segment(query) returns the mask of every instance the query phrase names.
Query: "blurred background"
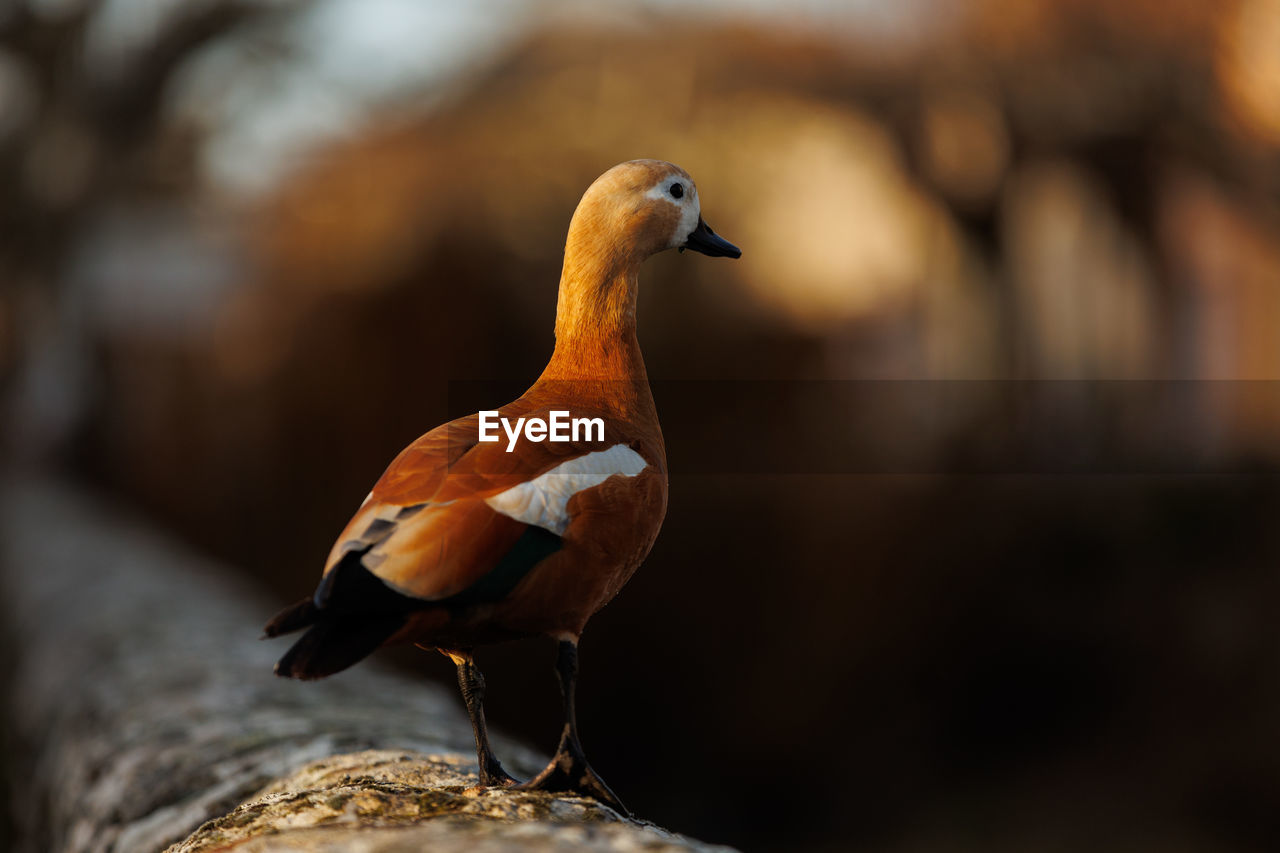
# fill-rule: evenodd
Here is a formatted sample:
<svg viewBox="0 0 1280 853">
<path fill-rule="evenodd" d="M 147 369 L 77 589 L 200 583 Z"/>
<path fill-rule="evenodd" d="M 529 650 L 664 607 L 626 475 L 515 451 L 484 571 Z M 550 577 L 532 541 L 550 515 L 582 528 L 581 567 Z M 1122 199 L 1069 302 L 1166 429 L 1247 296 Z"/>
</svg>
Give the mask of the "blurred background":
<svg viewBox="0 0 1280 853">
<path fill-rule="evenodd" d="M 548 356 L 564 231 L 581 191 L 609 165 L 639 156 L 674 160 L 695 176 L 708 222 L 745 252 L 737 262 L 665 253 L 643 271 L 640 332 L 669 448 L 672 493 L 666 527 L 645 567 L 584 636 L 580 716 L 591 760 L 635 811 L 667 827 L 750 850 L 1270 850 L 1280 836 L 1280 21 L 1280 0 L 963 0 L 587 3 L 395 0 L 9 0 L 0 3 L 0 381 L 6 466 L 60 470 L 252 575 L 281 604 L 311 591 L 332 540 L 393 454 L 445 418 L 503 403 L 535 379 Z M 490 721 L 550 751 L 559 728 L 551 644 L 526 643 L 486 651 Z M 449 662 L 416 652 L 391 658 L 450 685 Z"/>
</svg>

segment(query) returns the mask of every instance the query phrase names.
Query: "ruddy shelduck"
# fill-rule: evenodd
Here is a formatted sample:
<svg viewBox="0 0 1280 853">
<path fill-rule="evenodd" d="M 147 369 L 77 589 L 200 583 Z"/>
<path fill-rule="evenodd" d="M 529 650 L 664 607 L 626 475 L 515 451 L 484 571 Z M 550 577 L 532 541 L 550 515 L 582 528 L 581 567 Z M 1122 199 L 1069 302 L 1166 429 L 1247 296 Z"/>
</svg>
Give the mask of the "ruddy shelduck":
<svg viewBox="0 0 1280 853">
<path fill-rule="evenodd" d="M 623 805 L 585 760 L 574 714 L 578 640 L 589 618 L 615 596 L 650 552 L 667 509 L 667 468 L 664 443 L 635 330 L 639 267 L 648 256 L 673 247 L 737 259 L 740 250 L 714 233 L 701 219 L 698 190 L 685 170 L 660 160 L 635 160 L 609 169 L 588 188 L 571 219 L 559 287 L 554 352 L 540 377 L 526 393 L 496 412 L 510 424 L 568 417 L 603 423 L 603 438 L 592 428 L 561 441 L 541 440 L 529 429 L 513 443 L 482 434 L 479 413 L 440 426 L 415 441 L 392 462 L 335 543 L 315 594 L 282 611 L 266 627 L 267 637 L 309 628 L 275 667 L 280 676 L 311 680 L 339 672 L 384 645 L 411 643 L 441 651 L 452 659 L 475 736 L 481 785 L 517 785 L 490 750 L 482 704 L 485 683 L 471 653 L 477 645 L 544 634 L 558 641 L 557 671 L 563 693 L 565 722 L 556 755 L 546 769 L 519 788 L 588 794 L 625 813 Z"/>
</svg>

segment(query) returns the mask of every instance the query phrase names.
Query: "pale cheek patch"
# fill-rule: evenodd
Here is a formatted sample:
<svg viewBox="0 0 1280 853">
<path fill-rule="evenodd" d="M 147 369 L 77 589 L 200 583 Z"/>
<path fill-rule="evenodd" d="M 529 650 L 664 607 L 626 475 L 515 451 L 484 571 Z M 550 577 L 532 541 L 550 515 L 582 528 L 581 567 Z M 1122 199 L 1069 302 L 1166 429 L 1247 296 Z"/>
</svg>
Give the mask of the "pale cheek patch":
<svg viewBox="0 0 1280 853">
<path fill-rule="evenodd" d="M 646 194 L 647 198 L 664 201 L 679 209 L 681 217 L 665 248 L 676 248 L 684 245 L 688 237 L 696 229 L 700 215 L 700 203 L 694 186 L 690 183 L 685 183 L 685 196 L 679 200 L 670 197 L 668 189 L 672 181 L 669 177 L 648 190 Z"/>
<path fill-rule="evenodd" d="M 606 450 L 589 453 L 565 462 L 538 477 L 486 499 L 486 503 L 497 512 L 524 523 L 541 527 L 558 535 L 563 535 L 569 524 L 567 505 L 570 498 L 579 492 L 599 485 L 613 475 L 635 476 L 648 466 L 644 458 L 626 445 L 620 444 Z"/>
</svg>

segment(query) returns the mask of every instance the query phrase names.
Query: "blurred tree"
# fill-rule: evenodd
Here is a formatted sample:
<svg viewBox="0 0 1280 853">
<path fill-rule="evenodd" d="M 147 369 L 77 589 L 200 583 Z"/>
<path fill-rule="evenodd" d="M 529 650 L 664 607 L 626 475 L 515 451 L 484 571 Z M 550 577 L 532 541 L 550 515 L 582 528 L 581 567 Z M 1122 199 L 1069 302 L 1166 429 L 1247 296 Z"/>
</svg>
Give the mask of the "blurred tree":
<svg viewBox="0 0 1280 853">
<path fill-rule="evenodd" d="M 82 317 L 53 291 L 66 279 L 66 269 L 89 222 L 111 203 L 136 203 L 150 193 L 170 193 L 192 182 L 197 138 L 169 132 L 162 125 L 167 88 L 178 68 L 204 45 L 237 29 L 278 14 L 290 4 L 240 0 L 171 4 L 133 12 L 151 15 L 142 25 L 147 38 L 122 39 L 118 45 L 102 32 L 104 18 L 120 9 L 94 0 L 53 4 L 11 0 L 0 11 L 0 107 L 6 115 L 0 126 L 0 284 L 0 399 L 11 390 L 22 360 L 41 360 L 34 370 L 55 373 L 34 378 L 27 389 L 26 416 L 55 431 L 67 428 L 74 414 L 59 409 L 82 407 L 84 402 L 66 398 L 76 391 L 66 388 L 50 393 L 48 385 L 74 383 L 85 352 L 66 353 L 83 332 Z"/>
<path fill-rule="evenodd" d="M 195 147 L 260 131 L 231 108 L 250 89 L 267 117 L 308 116 L 370 53 L 351 52 L 330 76 L 313 74 L 290 51 L 323 55 L 331 44 L 287 17 L 240 17 L 227 36 L 245 49 L 219 52 L 193 98 L 228 89 L 226 109 L 195 110 L 188 136 L 153 116 L 127 143 L 62 144 L 55 162 L 91 164 L 85 211 L 54 207 L 67 222 L 31 286 L 47 307 L 6 324 L 54 329 L 48 286 L 70 249 L 79 283 L 149 277 L 151 289 L 123 292 L 88 337 L 98 396 L 77 451 L 80 469 L 291 596 L 308 586 L 331 538 L 391 452 L 458 409 L 449 381 L 494 379 L 471 396 L 507 397 L 542 366 L 566 221 L 582 188 L 603 169 L 628 156 L 667 156 L 696 175 L 713 225 L 745 248 L 732 270 L 665 255 L 646 269 L 642 333 L 652 377 L 735 381 L 657 384 L 676 481 L 667 528 L 648 567 L 593 627 L 602 661 L 599 715 L 679 751 L 699 792 L 672 783 L 666 755 L 619 739 L 614 755 L 646 778 L 636 797 L 674 822 L 711 820 L 764 847 L 789 801 L 817 839 L 849 824 L 838 808 L 820 816 L 799 794 L 752 784 L 763 768 L 790 780 L 811 774 L 814 732 L 837 727 L 849 737 L 827 744 L 838 780 L 865 808 L 864 837 L 917 838 L 934 849 L 1026 849 L 1062 833 L 1096 831 L 1114 838 L 1264 838 L 1280 757 L 1269 723 L 1279 696 L 1266 625 L 1274 621 L 1276 384 L 1280 371 L 1280 172 L 1269 40 L 1277 0 L 1077 2 L 918 3 L 898 39 L 870 35 L 851 17 L 751 24 L 745 17 L 563 14 L 440 85 L 405 87 L 367 112 L 325 111 L 346 133 L 293 156 L 259 194 L 214 217 L 227 240 L 197 257 L 189 220 L 136 202 L 151 187 L 206 204 L 227 190 L 215 168 L 193 185 Z M 177 334 L 139 318 L 194 266 L 239 257 L 210 274 L 218 285 Z M 143 226 L 85 239 L 84 214 L 112 198 Z M 270 75 L 235 74 L 260 43 L 253 21 L 287 45 Z M 494 698 L 496 720 L 539 725 L 522 689 Z M 654 695 L 697 693 L 701 719 Z M 1005 380 L 933 384 L 845 382 L 858 379 Z M 85 169 L 37 169 L 54 188 Z M 263 149 L 217 144 L 223 164 Z M 647 648 L 680 644 L 682 666 Z M 7 61 L 0 82 L 33 76 Z M 517 684 L 523 667 L 508 661 L 503 683 Z M 1130 379 L 1215 380 L 1148 386 Z M 23 155 L 3 167 L 24 181 Z M 981 478 L 990 472 L 1071 476 Z"/>
</svg>

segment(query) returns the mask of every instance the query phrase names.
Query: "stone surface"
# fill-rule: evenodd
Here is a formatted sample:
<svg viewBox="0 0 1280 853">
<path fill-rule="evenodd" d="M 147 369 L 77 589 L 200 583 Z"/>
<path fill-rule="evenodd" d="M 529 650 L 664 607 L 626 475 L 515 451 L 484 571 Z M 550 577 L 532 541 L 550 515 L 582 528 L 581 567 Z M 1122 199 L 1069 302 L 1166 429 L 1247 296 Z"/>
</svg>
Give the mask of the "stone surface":
<svg viewBox="0 0 1280 853">
<path fill-rule="evenodd" d="M 641 822 L 627 821 L 592 800 L 477 788 L 470 730 L 458 699 L 432 684 L 403 678 L 368 663 L 321 682 L 303 684 L 274 678 L 270 667 L 284 646 L 256 640 L 273 608 L 234 580 L 234 575 L 75 491 L 43 481 L 22 480 L 0 489 L 0 622 L 12 639 L 5 698 L 16 767 L 10 786 L 18 850 L 90 853 L 94 851 L 329 850 L 357 851 L 533 849 L 644 850 L 711 849 Z M 513 773 L 531 774 L 545 759 L 499 736 L 496 746 Z"/>
<path fill-rule="evenodd" d="M 275 851 L 385 851 L 437 849 L 494 850 L 526 849 L 535 850 L 716 850 L 641 822 L 624 820 L 611 810 L 590 799 L 477 788 L 468 758 L 456 755 L 432 755 L 377 750 L 320 759 L 277 781 L 225 816 L 209 821 L 168 853 L 209 853 L 216 850 Z"/>
</svg>

